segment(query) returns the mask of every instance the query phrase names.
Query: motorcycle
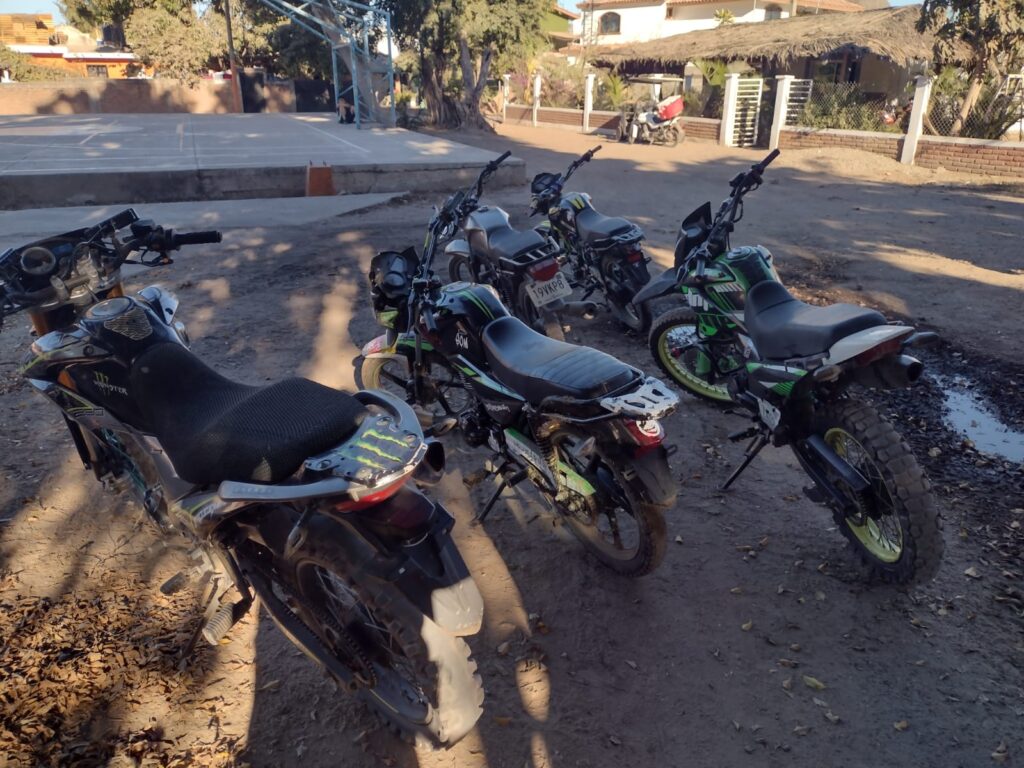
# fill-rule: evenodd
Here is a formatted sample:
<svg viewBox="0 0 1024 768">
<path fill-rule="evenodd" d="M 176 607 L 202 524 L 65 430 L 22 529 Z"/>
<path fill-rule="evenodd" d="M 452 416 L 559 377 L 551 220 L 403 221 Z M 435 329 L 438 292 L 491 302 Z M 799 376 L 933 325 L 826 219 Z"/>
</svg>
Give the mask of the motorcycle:
<svg viewBox="0 0 1024 768">
<path fill-rule="evenodd" d="M 546 213 L 548 219 L 536 229 L 555 240 L 568 262 L 572 276 L 571 283 L 584 289 L 583 300 L 588 299 L 596 290 L 603 293 L 613 314 L 626 327 L 635 331 L 645 330 L 651 320 L 646 306 L 633 304 L 632 298 L 650 279 L 647 264 L 650 260 L 645 254 L 641 244 L 645 235 L 638 226 L 625 219 L 604 216 L 593 207 L 590 196 L 584 193 L 563 193 L 564 185 L 577 169 L 592 159 L 595 153 L 601 149 L 600 145 L 588 151 L 572 162 L 564 174 L 542 173 L 535 176 L 531 184 L 531 214 Z"/>
<path fill-rule="evenodd" d="M 466 734 L 481 715 L 482 686 L 463 636 L 479 631 L 483 600 L 450 536 L 453 518 L 413 486 L 437 481 L 445 463 L 442 445 L 426 438 L 413 411 L 404 401 L 380 392 L 343 393 L 297 377 L 261 387 L 244 385 L 221 376 L 190 351 L 186 327 L 176 319 L 177 299 L 165 289 L 152 285 L 129 297 L 122 288 L 121 267 L 127 263 L 149 267 L 172 264 L 170 254 L 183 246 L 221 242 L 220 232 L 175 234 L 128 209 L 100 223 L 0 253 L 0 318 L 27 310 L 37 335 L 20 370 L 31 386 L 59 408 L 82 462 L 108 490 L 131 494 L 164 537 L 183 536 L 195 565 L 177 574 L 160 588 L 169 595 L 195 578 L 207 585 L 204 618 L 180 654 L 188 657 L 201 637 L 216 646 L 258 599 L 286 637 L 366 705 L 409 737 L 450 745 Z"/>
<path fill-rule="evenodd" d="M 639 577 L 655 569 L 664 556 L 666 536 L 664 513 L 676 502 L 677 486 L 669 468 L 660 420 L 674 409 L 678 400 L 661 382 L 599 351 L 550 339 L 509 314 L 493 286 L 463 282 L 444 285 L 431 269 L 438 245 L 477 204 L 472 192 L 461 191 L 452 195 L 430 220 L 422 257 L 413 250 L 380 252 L 372 261 L 369 276 L 374 313 L 386 332 L 366 344 L 356 362 L 356 378 L 362 388 L 389 388 L 419 409 L 421 419 L 441 434 L 457 429 L 468 446 L 493 450 L 496 460 L 463 481 L 471 487 L 492 475 L 500 482 L 475 519 L 483 522 L 505 489 L 528 479 L 589 552 L 618 573 Z"/>
<path fill-rule="evenodd" d="M 630 145 L 639 141 L 673 147 L 686 137 L 682 122 L 683 99 L 679 96 L 673 96 L 656 103 L 650 100 L 640 101 L 631 109 L 625 123 L 620 125 L 619 132 Z"/>
<path fill-rule="evenodd" d="M 729 436 L 734 441 L 752 438 L 743 460 L 722 486 L 728 489 L 765 445 L 790 446 L 814 485 L 805 491 L 813 500 L 830 504 L 838 526 L 874 575 L 901 584 L 933 578 L 943 555 L 941 523 L 928 481 L 907 444 L 884 417 L 850 390 L 853 385 L 883 388 L 910 387 L 924 371 L 922 363 L 904 352 L 936 342 L 937 335 L 900 324 L 891 324 L 877 311 L 851 305 L 812 306 L 795 299 L 781 282 L 769 251 L 761 246 L 731 247 L 729 235 L 742 217 L 744 196 L 761 185 L 764 171 L 780 152 L 776 150 L 730 181 L 731 193 L 712 218 L 710 203 L 704 203 L 683 220 L 676 242 L 675 265 L 637 295 L 637 303 L 679 291 L 690 306 L 665 313 L 652 323 L 648 346 L 661 368 L 678 383 L 702 398 L 741 406 L 753 413 L 754 426 Z"/>
<path fill-rule="evenodd" d="M 560 267 L 558 246 L 551 238 L 535 230 L 518 231 L 510 226 L 508 214 L 500 208 L 479 205 L 484 183 L 493 172 L 489 164 L 481 173 L 476 182 L 464 191 L 460 227 L 465 237 L 453 240 L 446 245 L 445 252 L 449 258 L 449 274 L 452 282 L 488 283 L 496 288 L 504 303 L 532 328 L 558 340 L 564 340 L 561 313 L 589 316 L 595 308 L 592 304 L 565 301 L 572 293 L 572 289 Z M 512 153 L 506 152 L 496 161 L 499 166 Z"/>
</svg>

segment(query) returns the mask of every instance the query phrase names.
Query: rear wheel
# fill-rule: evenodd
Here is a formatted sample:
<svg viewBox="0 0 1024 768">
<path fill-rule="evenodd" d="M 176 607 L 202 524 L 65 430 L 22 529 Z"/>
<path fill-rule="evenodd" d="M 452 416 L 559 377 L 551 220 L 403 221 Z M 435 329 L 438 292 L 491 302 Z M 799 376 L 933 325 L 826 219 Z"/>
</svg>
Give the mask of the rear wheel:
<svg viewBox="0 0 1024 768">
<path fill-rule="evenodd" d="M 330 523 L 317 525 L 317 530 L 287 562 L 275 559 L 272 566 L 257 566 L 275 594 L 307 628 L 315 634 L 325 649 L 352 671 L 357 683 L 355 695 L 405 738 L 440 745 L 453 744 L 471 730 L 482 712 L 483 688 L 466 642 L 442 630 L 390 584 L 367 576 L 361 568 L 353 566 L 344 547 L 333 538 L 340 530 Z"/>
<path fill-rule="evenodd" d="M 658 567 L 664 558 L 667 534 L 663 507 L 641 501 L 626 477 L 626 467 L 620 465 L 621 460 L 601 453 L 598 448 L 594 460 L 579 458 L 573 450 L 580 438 L 567 433 L 557 433 L 551 439 L 561 459 L 588 483 L 594 494 L 583 493 L 580 489 L 563 489 L 557 502 L 567 525 L 586 550 L 608 567 L 623 575 L 638 577 L 648 574 Z"/>
<path fill-rule="evenodd" d="M 669 147 L 675 147 L 681 139 L 680 132 L 675 126 L 673 126 L 666 129 L 663 134 L 665 145 Z"/>
<path fill-rule="evenodd" d="M 605 282 L 609 289 L 608 300 L 609 308 L 618 321 L 630 330 L 641 332 L 650 324 L 650 316 L 647 307 L 643 305 L 635 306 L 632 302 L 632 298 L 650 280 L 645 263 L 630 264 L 622 259 L 621 255 L 607 256 L 603 259 L 601 267 Z"/>
<path fill-rule="evenodd" d="M 517 316 L 533 329 L 551 338 L 561 341 L 565 340 L 563 327 L 560 319 L 556 313 L 538 309 L 526 290 L 526 284 L 522 283 L 519 288 L 515 305 Z"/>
<path fill-rule="evenodd" d="M 936 576 L 944 549 L 941 520 L 931 492 L 930 485 L 909 447 L 896 431 L 873 407 L 846 400 L 828 404 L 815 419 L 814 429 L 834 451 L 860 472 L 869 481 L 869 490 L 858 494 L 836 477 L 831 478 L 840 491 L 846 493 L 855 511 L 839 519 L 841 531 L 873 573 L 885 581 L 904 584 L 929 580 Z"/>
<path fill-rule="evenodd" d="M 707 352 L 696 346 L 701 340 L 698 333 L 698 319 L 695 313 L 686 307 L 667 312 L 654 320 L 649 337 L 649 350 L 661 369 L 675 381 L 699 397 L 716 402 L 732 402 L 726 379 L 716 373 L 713 363 Z M 727 359 L 718 362 L 722 370 L 732 370 L 742 359 L 742 352 L 733 344 L 716 344 L 715 347 L 723 347 Z"/>
</svg>

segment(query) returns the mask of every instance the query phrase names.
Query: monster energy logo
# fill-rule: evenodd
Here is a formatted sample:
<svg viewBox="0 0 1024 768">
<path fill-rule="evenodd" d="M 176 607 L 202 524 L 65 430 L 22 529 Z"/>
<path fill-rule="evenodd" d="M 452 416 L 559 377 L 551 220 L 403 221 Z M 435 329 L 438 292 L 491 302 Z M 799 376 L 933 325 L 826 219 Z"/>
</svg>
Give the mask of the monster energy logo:
<svg viewBox="0 0 1024 768">
<path fill-rule="evenodd" d="M 108 395 L 115 393 L 124 396 L 128 396 L 128 392 L 125 387 L 111 384 L 108 376 L 100 372 L 96 371 L 94 374 L 94 385 L 98 387 L 103 392 Z"/>
</svg>

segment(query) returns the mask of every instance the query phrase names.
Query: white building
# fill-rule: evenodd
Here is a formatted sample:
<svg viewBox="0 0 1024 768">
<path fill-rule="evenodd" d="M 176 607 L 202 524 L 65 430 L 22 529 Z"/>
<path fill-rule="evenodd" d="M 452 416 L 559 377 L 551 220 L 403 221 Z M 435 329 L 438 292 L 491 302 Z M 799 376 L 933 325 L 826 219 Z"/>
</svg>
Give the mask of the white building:
<svg viewBox="0 0 1024 768">
<path fill-rule="evenodd" d="M 795 14 L 811 14 L 819 12 L 862 12 L 863 7 L 849 0 L 590 0 L 578 5 L 582 16 L 574 22 L 574 32 L 584 45 L 612 45 L 620 43 L 641 42 L 718 26 L 720 22 L 715 14 L 720 11 L 730 11 L 735 23 L 749 23 L 789 17 Z"/>
</svg>

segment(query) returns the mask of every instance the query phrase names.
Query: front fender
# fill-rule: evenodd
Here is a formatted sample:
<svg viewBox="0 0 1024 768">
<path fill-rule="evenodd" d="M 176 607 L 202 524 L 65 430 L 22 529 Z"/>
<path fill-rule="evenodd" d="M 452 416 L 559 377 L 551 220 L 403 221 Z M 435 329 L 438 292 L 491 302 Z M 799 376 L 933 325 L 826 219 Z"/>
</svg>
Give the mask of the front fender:
<svg viewBox="0 0 1024 768">
<path fill-rule="evenodd" d="M 660 276 L 650 282 L 633 297 L 633 301 L 634 305 L 640 306 L 649 301 L 674 292 L 677 288 L 681 278 L 679 271 L 674 267 L 670 267 L 663 272 Z"/>
<path fill-rule="evenodd" d="M 467 257 L 471 255 L 471 250 L 467 241 L 463 239 L 454 239 L 445 246 L 445 254 L 449 256 L 457 254 L 465 255 Z"/>
</svg>

